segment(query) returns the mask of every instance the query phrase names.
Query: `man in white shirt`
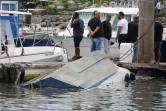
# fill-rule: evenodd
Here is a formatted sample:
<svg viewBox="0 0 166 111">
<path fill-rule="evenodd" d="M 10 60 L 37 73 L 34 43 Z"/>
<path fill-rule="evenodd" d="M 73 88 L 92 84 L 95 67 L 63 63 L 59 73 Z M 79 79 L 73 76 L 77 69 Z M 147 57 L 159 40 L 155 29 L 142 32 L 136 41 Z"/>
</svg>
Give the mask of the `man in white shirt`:
<svg viewBox="0 0 166 111">
<path fill-rule="evenodd" d="M 155 8 L 157 11 L 158 17 L 160 15 L 161 7 L 161 5 L 160 0 L 158 0 L 157 3 L 156 7 Z"/>
<path fill-rule="evenodd" d="M 119 21 L 120 20 L 117 25 L 118 27 L 117 34 L 115 42 L 117 42 L 118 40 L 119 46 L 120 49 L 120 44 L 126 42 L 128 30 L 128 22 L 124 17 L 124 13 L 123 12 L 119 12 L 118 17 Z"/>
</svg>

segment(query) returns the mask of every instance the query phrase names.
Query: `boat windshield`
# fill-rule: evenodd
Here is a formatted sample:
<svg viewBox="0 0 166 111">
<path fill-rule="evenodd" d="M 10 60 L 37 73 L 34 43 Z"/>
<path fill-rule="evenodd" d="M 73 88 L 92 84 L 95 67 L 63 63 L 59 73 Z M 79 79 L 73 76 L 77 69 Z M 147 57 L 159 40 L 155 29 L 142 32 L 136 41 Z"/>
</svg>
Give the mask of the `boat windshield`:
<svg viewBox="0 0 166 111">
<path fill-rule="evenodd" d="M 110 14 L 106 13 L 101 13 L 100 20 L 101 18 L 101 22 L 104 22 L 102 21 L 106 20 L 106 16 L 109 15 L 112 17 L 110 22 L 112 25 L 112 29 L 113 31 L 117 31 L 117 26 L 119 19 L 118 18 L 118 14 L 114 14 L 108 13 Z M 85 30 L 88 30 L 88 23 L 91 18 L 93 18 L 93 13 L 91 12 L 79 12 L 79 16 L 84 22 Z M 131 19 L 132 15 L 125 15 L 125 19 L 129 22 L 131 22 Z M 70 28 L 70 21 L 68 25 L 69 26 L 67 26 L 71 33 L 72 33 L 73 29 L 72 31 L 72 28 Z"/>
</svg>

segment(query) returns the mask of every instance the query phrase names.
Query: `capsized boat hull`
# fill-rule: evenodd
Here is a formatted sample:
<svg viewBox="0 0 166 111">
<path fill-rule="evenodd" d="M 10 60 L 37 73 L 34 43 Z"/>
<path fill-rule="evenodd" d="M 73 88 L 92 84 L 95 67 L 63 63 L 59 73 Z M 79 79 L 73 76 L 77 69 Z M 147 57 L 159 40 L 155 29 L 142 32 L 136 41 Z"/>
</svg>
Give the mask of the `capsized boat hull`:
<svg viewBox="0 0 166 111">
<path fill-rule="evenodd" d="M 35 79 L 21 85 L 21 86 L 25 87 L 33 85 L 33 87 L 46 87 L 65 88 L 73 88 L 90 89 L 98 87 L 112 83 L 124 82 L 124 78 L 127 73 L 130 74 L 130 72 L 129 70 L 120 68 L 113 63 L 106 54 L 105 54 L 101 51 L 95 51 L 97 52 L 92 52 L 92 53 L 80 59 L 73 62 L 69 63 L 61 68 L 60 68 L 57 70 L 53 71 Z"/>
</svg>

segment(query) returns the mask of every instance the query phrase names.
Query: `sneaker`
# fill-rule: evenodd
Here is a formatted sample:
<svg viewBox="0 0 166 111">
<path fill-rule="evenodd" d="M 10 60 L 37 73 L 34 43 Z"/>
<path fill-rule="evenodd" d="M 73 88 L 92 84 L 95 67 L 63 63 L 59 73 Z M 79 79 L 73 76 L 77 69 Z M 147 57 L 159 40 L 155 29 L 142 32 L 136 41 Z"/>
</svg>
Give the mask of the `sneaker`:
<svg viewBox="0 0 166 111">
<path fill-rule="evenodd" d="M 83 58 L 81 57 L 83 56 L 79 56 L 79 57 L 76 58 L 78 59 Z"/>
<path fill-rule="evenodd" d="M 72 59 L 72 60 L 76 60 L 77 58 L 75 55 Z"/>
</svg>

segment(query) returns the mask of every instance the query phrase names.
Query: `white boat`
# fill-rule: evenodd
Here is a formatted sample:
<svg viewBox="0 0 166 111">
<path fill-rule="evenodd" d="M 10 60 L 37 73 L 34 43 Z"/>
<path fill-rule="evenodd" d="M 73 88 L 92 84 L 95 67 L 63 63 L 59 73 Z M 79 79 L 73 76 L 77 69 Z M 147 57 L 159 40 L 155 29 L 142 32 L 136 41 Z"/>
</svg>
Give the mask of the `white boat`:
<svg viewBox="0 0 166 111">
<path fill-rule="evenodd" d="M 110 45 L 110 49 L 109 54 L 110 58 L 119 58 L 120 56 L 120 52 L 118 47 L 118 43 L 115 42 L 115 40 L 117 32 L 117 24 L 119 20 L 118 17 L 118 13 L 121 11 L 123 11 L 128 22 L 130 22 L 134 19 L 132 18 L 137 15 L 139 11 L 139 9 L 138 8 L 126 7 L 102 7 L 98 8 L 92 8 L 75 11 L 79 13 L 81 19 L 83 19 L 85 28 L 84 35 L 84 37 L 82 41 L 80 46 L 81 50 L 81 55 L 83 55 L 83 56 L 89 53 L 90 53 L 90 48 L 91 42 L 89 38 L 87 35 L 89 32 L 87 26 L 89 21 L 93 16 L 93 12 L 96 10 L 100 12 L 101 14 L 101 21 L 104 21 L 106 19 L 106 15 L 108 14 L 112 16 L 110 23 L 112 24 L 112 30 L 113 28 L 112 37 L 111 41 L 115 43 L 112 45 Z M 74 52 L 73 48 L 74 48 L 73 38 L 71 37 L 73 33 L 73 29 L 71 28 L 70 27 L 70 23 L 69 23 L 66 30 L 62 32 L 59 32 L 57 36 L 57 39 L 61 39 L 66 38 L 65 47 L 69 53 L 69 56 L 74 56 Z M 103 46 L 103 50 L 104 52 L 104 48 Z"/>
<path fill-rule="evenodd" d="M 65 49 L 59 47 L 53 46 L 39 46 L 39 47 L 32 45 L 34 46 L 28 47 L 23 47 L 23 42 L 26 41 L 26 38 L 17 37 L 17 41 L 19 41 L 21 45 L 21 47 L 16 47 L 14 41 L 13 35 L 11 29 L 10 22 L 7 20 L 0 20 L 0 40 L 1 44 L 0 51 L 0 62 L 3 63 L 7 63 L 24 62 L 56 62 L 56 59 L 63 55 L 65 53 Z M 0 13 L 11 14 L 9 13 L 16 14 L 31 14 L 29 13 L 20 12 L 12 11 L 4 11 L 0 10 Z"/>
</svg>

